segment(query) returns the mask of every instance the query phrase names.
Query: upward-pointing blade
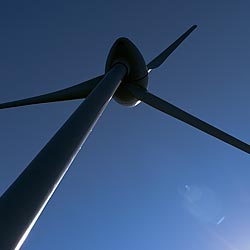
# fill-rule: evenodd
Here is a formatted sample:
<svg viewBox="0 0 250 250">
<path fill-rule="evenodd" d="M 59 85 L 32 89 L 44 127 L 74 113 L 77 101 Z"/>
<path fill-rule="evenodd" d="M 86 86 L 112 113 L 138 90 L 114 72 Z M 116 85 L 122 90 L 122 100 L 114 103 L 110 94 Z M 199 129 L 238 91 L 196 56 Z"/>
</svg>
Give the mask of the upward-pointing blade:
<svg viewBox="0 0 250 250">
<path fill-rule="evenodd" d="M 183 34 L 174 42 L 166 49 L 149 63 L 147 65 L 149 71 L 156 68 L 160 66 L 174 50 L 182 43 L 197 26 L 198 25 L 194 25 L 190 28 Z"/>
<path fill-rule="evenodd" d="M 99 76 L 71 87 L 67 88 L 61 90 L 46 94 L 29 98 L 24 99 L 5 103 L 0 104 L 0 109 L 10 108 L 15 107 L 36 104 L 54 102 L 62 101 L 79 99 L 86 98 L 90 92 L 94 89 L 97 84 L 103 77 L 103 75 L 102 75 L 100 76 Z"/>
<path fill-rule="evenodd" d="M 147 91 L 147 90 L 135 85 L 129 85 L 128 88 L 133 95 L 137 98 L 150 106 L 151 106 L 188 124 L 200 130 L 221 140 L 245 152 L 250 153 L 250 146 L 244 142 L 232 136 L 213 126 L 201 120 L 190 114 L 171 104 L 152 94 Z"/>
</svg>

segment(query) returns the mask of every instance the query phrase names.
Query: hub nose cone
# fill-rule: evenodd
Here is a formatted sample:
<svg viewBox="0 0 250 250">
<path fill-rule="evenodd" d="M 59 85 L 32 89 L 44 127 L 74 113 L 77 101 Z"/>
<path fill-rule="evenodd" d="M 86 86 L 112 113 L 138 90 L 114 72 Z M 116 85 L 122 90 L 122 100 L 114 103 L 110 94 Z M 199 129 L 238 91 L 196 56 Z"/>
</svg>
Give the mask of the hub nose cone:
<svg viewBox="0 0 250 250">
<path fill-rule="evenodd" d="M 138 104 L 138 100 L 133 96 L 131 94 L 126 88 L 126 84 L 134 84 L 139 85 L 142 87 L 147 88 L 148 82 L 148 71 L 144 59 L 142 55 L 136 46 L 127 38 L 122 37 L 118 39 L 113 45 L 110 51 L 106 62 L 105 71 L 107 72 L 111 69 L 114 64 L 118 63 L 122 63 L 127 67 L 128 71 L 127 75 L 123 79 L 121 84 L 114 96 L 114 99 L 121 104 L 128 106 L 134 106 Z"/>
<path fill-rule="evenodd" d="M 124 81 L 129 82 L 127 81 L 132 81 L 143 78 L 144 77 L 148 74 L 146 65 L 144 59 L 142 55 L 138 49 L 128 38 L 122 37 L 118 39 L 117 39 L 113 46 L 112 47 L 108 56 L 105 69 L 106 73 L 115 63 L 123 63 L 128 69 L 128 73 L 126 77 L 126 81 L 124 78 Z"/>
</svg>

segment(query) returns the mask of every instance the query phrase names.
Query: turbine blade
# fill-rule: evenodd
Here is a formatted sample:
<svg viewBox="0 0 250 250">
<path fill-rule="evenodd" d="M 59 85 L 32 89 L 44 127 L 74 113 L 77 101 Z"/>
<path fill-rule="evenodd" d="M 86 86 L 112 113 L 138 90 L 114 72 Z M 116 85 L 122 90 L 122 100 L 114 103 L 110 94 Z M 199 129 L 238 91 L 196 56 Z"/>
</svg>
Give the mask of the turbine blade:
<svg viewBox="0 0 250 250">
<path fill-rule="evenodd" d="M 184 33 L 174 42 L 166 49 L 156 57 L 149 63 L 147 65 L 149 71 L 151 71 L 151 70 L 159 67 L 167 58 L 182 42 L 186 39 L 189 35 L 197 26 L 198 25 L 194 25 L 190 28 Z"/>
<path fill-rule="evenodd" d="M 141 87 L 129 84 L 128 88 L 133 95 L 138 99 L 151 106 L 161 111 L 194 127 L 231 145 L 245 152 L 250 153 L 250 145 L 232 136 L 213 126 L 201 120 L 190 114 L 171 104 L 154 95 L 150 93 L 145 89 Z"/>
<path fill-rule="evenodd" d="M 81 99 L 87 97 L 90 92 L 94 89 L 97 84 L 103 77 L 103 75 L 99 76 L 81 83 L 68 88 L 63 89 L 58 91 L 29 98 L 18 100 L 0 104 L 0 109 L 4 109 L 9 108 L 36 104 L 54 102 L 70 100 Z"/>
</svg>

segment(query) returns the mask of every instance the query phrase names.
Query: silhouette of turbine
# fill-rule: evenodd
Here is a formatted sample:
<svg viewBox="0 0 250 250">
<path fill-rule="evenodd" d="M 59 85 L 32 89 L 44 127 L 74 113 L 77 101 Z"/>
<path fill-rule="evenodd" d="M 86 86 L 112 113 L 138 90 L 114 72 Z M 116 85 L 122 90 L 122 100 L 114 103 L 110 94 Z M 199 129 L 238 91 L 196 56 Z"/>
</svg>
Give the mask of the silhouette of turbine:
<svg viewBox="0 0 250 250">
<path fill-rule="evenodd" d="M 106 62 L 105 73 L 92 79 L 68 88 L 51 93 L 21 100 L 0 104 L 0 109 L 43 103 L 53 102 L 86 98 L 76 110 L 15 181 L 0 198 L 0 250 L 20 249 L 24 241 L 44 208 L 72 162 L 100 116 L 112 97 L 119 103 L 131 107 L 143 102 L 149 105 L 229 144 L 245 152 L 250 153 L 250 146 L 234 137 L 201 120 L 152 94 L 147 91 L 148 81 L 148 73 L 152 70 L 159 67 L 167 58 L 197 26 L 195 25 L 190 28 L 166 49 L 150 62 L 146 64 L 141 54 L 134 44 L 126 38 L 120 38 L 115 42 L 110 51 Z"/>
</svg>

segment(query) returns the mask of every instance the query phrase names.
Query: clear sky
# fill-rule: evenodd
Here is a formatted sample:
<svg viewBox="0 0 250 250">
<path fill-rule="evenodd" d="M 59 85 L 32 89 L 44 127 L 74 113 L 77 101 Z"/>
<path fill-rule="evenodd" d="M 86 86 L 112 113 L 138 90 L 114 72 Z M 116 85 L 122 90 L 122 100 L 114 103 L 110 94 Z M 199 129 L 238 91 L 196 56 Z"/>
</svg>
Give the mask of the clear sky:
<svg viewBox="0 0 250 250">
<path fill-rule="evenodd" d="M 168 249 L 181 250 L 245 250 L 250 249 L 250 178 L 249 155 L 228 145 L 143 104 L 133 108 L 125 108 L 112 100 L 31 232 L 22 249 L 27 250 L 77 250 L 81 249 L 96 250 L 164 250 Z M 88 1 L 15 1 L 1 2 L 0 11 L 0 34 L 1 102 L 32 96 L 70 86 L 103 73 L 106 57 L 113 42 L 120 36 L 128 37 L 137 45 L 148 62 L 193 24 L 198 24 L 197 28 L 160 68 L 150 73 L 149 90 L 155 94 L 245 141 L 250 141 L 250 114 L 249 110 L 250 74 L 249 70 L 250 52 L 249 1 L 167 1 L 163 0 L 147 1 Z M 3 193 L 81 102 L 79 101 L 47 104 L 0 111 L 0 192 Z"/>
</svg>

